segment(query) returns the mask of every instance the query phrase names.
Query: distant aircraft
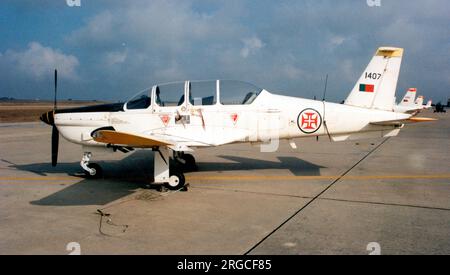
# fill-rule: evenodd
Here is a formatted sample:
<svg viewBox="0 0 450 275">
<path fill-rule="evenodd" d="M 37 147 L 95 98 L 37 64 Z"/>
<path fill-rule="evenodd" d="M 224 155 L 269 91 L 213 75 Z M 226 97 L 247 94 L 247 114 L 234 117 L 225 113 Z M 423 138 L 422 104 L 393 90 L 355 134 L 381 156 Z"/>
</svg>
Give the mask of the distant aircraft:
<svg viewBox="0 0 450 275">
<path fill-rule="evenodd" d="M 81 165 L 88 177 L 100 177 L 103 171 L 98 164 L 90 163 L 93 151 L 117 151 L 128 152 L 134 149 L 150 149 L 155 151 L 154 166 L 154 183 L 164 183 L 169 189 L 179 189 L 185 185 L 185 179 L 182 169 L 170 167 L 169 160 L 172 154 L 174 160 L 186 167 L 195 167 L 195 158 L 190 154 L 194 148 L 219 146 L 227 144 L 247 142 L 263 142 L 269 140 L 288 139 L 319 136 L 326 136 L 332 141 L 338 141 L 396 136 L 404 124 L 416 122 L 431 121 L 435 119 L 415 117 L 410 114 L 393 112 L 394 98 L 404 49 L 391 47 L 380 47 L 343 104 L 325 102 L 273 94 L 266 90 L 247 83 L 223 80 L 205 81 L 187 81 L 156 85 L 124 103 L 111 104 L 69 109 L 56 109 L 56 92 L 57 74 L 55 70 L 55 109 L 41 115 L 41 120 L 53 127 L 52 136 L 52 166 L 57 164 L 59 133 L 69 141 L 81 145 L 84 153 L 81 161 Z M 296 147 L 292 140 L 291 146 Z"/>
<path fill-rule="evenodd" d="M 415 88 L 409 88 L 401 102 L 398 104 L 401 106 L 414 106 L 415 101 L 417 92 L 417 89 Z"/>
<path fill-rule="evenodd" d="M 426 109 L 431 109 L 432 107 L 432 100 L 429 100 L 426 105 L 425 104 L 423 108 Z"/>
<path fill-rule="evenodd" d="M 415 103 L 417 107 L 421 109 L 419 110 L 428 109 L 432 108 L 432 100 L 429 100 L 426 105 L 423 105 L 424 99 L 424 97 L 423 96 L 419 96 L 416 101 Z"/>
<path fill-rule="evenodd" d="M 424 109 L 428 109 L 432 107 L 431 106 L 432 100 L 428 101 L 427 105 L 423 105 L 424 100 L 424 96 L 419 96 L 416 100 L 417 89 L 415 88 L 409 88 L 401 102 L 393 107 L 394 112 L 407 113 L 417 113 Z"/>
</svg>

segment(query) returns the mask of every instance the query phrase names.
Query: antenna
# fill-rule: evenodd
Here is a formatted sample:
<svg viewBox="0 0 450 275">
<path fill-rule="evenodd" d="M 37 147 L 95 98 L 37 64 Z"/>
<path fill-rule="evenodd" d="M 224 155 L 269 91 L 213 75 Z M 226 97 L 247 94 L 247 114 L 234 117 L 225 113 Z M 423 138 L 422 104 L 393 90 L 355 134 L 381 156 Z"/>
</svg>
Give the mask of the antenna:
<svg viewBox="0 0 450 275">
<path fill-rule="evenodd" d="M 328 127 L 326 119 L 326 106 L 325 102 L 327 89 L 328 81 L 328 74 L 326 74 L 325 84 L 323 96 L 322 103 L 323 101 L 323 121 L 324 127 L 329 138 L 330 142 L 332 142 L 332 140 Z M 317 140 L 318 142 L 318 138 L 317 136 Z"/>
<path fill-rule="evenodd" d="M 324 90 L 323 97 L 322 101 L 325 101 L 326 97 L 327 88 L 328 80 L 328 74 L 326 74 L 325 85 Z"/>
</svg>

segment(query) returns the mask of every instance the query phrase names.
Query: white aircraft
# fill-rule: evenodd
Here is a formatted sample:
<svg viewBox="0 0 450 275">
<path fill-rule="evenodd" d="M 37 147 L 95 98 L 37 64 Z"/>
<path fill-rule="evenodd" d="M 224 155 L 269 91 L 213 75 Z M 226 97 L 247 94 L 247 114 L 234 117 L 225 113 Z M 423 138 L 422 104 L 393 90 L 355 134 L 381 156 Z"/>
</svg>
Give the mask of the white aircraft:
<svg viewBox="0 0 450 275">
<path fill-rule="evenodd" d="M 397 105 L 402 106 L 414 106 L 416 98 L 417 90 L 416 88 L 409 88 L 401 102 Z"/>
<path fill-rule="evenodd" d="M 394 105 L 393 111 L 403 113 L 416 113 L 422 110 L 427 108 L 431 108 L 431 102 L 430 100 L 426 106 L 423 105 L 424 100 L 424 96 L 419 96 L 416 100 L 417 89 L 415 88 L 409 88 L 401 102 L 397 105 Z"/>
<path fill-rule="evenodd" d="M 432 107 L 432 100 L 429 100 L 426 105 L 425 104 L 423 108 L 426 109 L 431 109 Z"/>
<path fill-rule="evenodd" d="M 170 167 L 169 159 L 172 154 L 175 160 L 188 167 L 195 167 L 195 158 L 190 153 L 195 148 L 246 142 L 263 142 L 269 140 L 288 139 L 319 136 L 326 136 L 333 141 L 340 141 L 367 138 L 396 136 L 405 123 L 427 121 L 434 119 L 414 117 L 410 114 L 393 112 L 394 99 L 403 53 L 403 48 L 383 47 L 377 50 L 374 56 L 343 104 L 325 102 L 273 94 L 266 90 L 243 82 L 219 80 L 209 81 L 188 81 L 156 85 L 124 103 L 111 104 L 70 109 L 56 109 L 56 83 L 57 75 L 55 70 L 55 109 L 41 115 L 41 120 L 53 126 L 52 141 L 52 165 L 56 166 L 58 149 L 59 133 L 70 142 L 82 145 L 83 151 L 81 166 L 89 177 L 100 177 L 102 170 L 100 166 L 89 162 L 93 152 L 101 150 L 129 152 L 134 149 L 151 149 L 155 151 L 154 166 L 154 183 L 164 183 L 169 189 L 178 189 L 184 187 L 185 179 L 181 170 Z M 291 142 L 291 146 L 295 147 L 295 143 Z"/>
<path fill-rule="evenodd" d="M 432 108 L 432 100 L 429 100 L 426 105 L 423 105 L 424 99 L 424 97 L 423 96 L 419 96 L 415 103 L 420 109 L 421 110 L 428 109 Z"/>
</svg>

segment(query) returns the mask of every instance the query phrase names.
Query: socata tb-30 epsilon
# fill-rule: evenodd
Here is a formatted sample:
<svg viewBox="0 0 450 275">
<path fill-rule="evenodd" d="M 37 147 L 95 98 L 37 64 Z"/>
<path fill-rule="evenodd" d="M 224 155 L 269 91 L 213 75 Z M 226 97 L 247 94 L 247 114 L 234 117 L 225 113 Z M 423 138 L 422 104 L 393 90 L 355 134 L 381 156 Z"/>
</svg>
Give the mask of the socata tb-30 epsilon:
<svg viewBox="0 0 450 275">
<path fill-rule="evenodd" d="M 53 126 L 52 141 L 52 165 L 56 166 L 59 137 L 59 133 L 70 142 L 82 145 L 83 151 L 81 166 L 89 177 L 99 177 L 102 171 L 100 166 L 89 162 L 93 152 L 104 150 L 128 152 L 136 148 L 151 149 L 155 151 L 154 164 L 154 183 L 164 183 L 169 189 L 180 189 L 186 184 L 182 171 L 169 166 L 169 159 L 172 155 L 175 160 L 189 167 L 195 167 L 195 159 L 189 152 L 198 147 L 220 146 L 225 144 L 320 136 L 326 136 L 333 141 L 340 141 L 367 138 L 396 136 L 405 123 L 433 120 L 393 111 L 394 99 L 403 53 L 403 48 L 381 47 L 377 51 L 344 103 L 339 104 L 272 94 L 268 91 L 243 82 L 217 80 L 213 81 L 187 81 L 154 86 L 125 103 L 120 103 L 68 109 L 56 109 L 56 70 L 55 74 L 55 109 L 41 115 L 41 120 Z"/>
<path fill-rule="evenodd" d="M 417 88 L 409 88 L 402 100 L 398 105 L 394 105 L 393 111 L 397 112 L 406 113 L 417 113 L 425 109 L 429 109 L 431 108 L 432 100 L 428 101 L 427 105 L 423 105 L 424 100 L 424 96 L 420 96 L 416 99 Z"/>
</svg>

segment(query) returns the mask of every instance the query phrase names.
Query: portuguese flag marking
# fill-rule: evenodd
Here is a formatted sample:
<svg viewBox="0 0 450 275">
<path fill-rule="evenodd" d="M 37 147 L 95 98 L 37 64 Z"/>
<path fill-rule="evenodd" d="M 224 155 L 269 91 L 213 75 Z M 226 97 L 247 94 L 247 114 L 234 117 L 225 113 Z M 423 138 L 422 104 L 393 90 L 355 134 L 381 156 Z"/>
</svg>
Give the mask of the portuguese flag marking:
<svg viewBox="0 0 450 275">
<path fill-rule="evenodd" d="M 374 85 L 364 84 L 360 84 L 359 91 L 362 92 L 368 92 L 373 93 L 374 91 Z"/>
</svg>

